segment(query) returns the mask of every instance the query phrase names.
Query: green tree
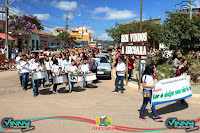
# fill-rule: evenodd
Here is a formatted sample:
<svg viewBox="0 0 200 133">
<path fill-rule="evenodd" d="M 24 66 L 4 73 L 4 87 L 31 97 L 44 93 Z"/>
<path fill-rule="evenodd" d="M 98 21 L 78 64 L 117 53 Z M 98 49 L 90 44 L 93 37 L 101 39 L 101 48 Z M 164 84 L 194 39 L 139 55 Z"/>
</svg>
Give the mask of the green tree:
<svg viewBox="0 0 200 133">
<path fill-rule="evenodd" d="M 114 41 L 120 43 L 121 41 L 121 34 L 129 33 L 138 32 L 140 28 L 140 22 L 135 20 L 130 23 L 128 24 L 122 24 L 116 23 L 114 29 L 113 27 L 109 29 L 106 29 L 106 31 L 110 37 L 111 36 L 114 40 Z M 152 42 L 154 40 L 160 41 L 161 40 L 162 30 L 162 25 L 157 23 L 154 23 L 154 21 L 144 21 L 143 24 L 143 31 L 148 31 L 149 33 L 149 41 Z"/>
<path fill-rule="evenodd" d="M 200 16 L 198 15 L 193 15 L 192 21 L 191 19 L 190 21 L 189 15 L 177 14 L 167 11 L 166 13 L 168 17 L 166 19 L 163 23 L 163 29 L 161 41 L 172 48 L 175 48 L 187 50 L 193 50 L 200 47 L 199 39 L 200 37 Z"/>
<path fill-rule="evenodd" d="M 62 33 L 58 33 L 60 34 L 56 36 L 57 39 L 59 43 L 61 43 L 63 45 L 68 43 L 68 37 L 69 33 L 67 32 L 60 32 Z"/>
</svg>

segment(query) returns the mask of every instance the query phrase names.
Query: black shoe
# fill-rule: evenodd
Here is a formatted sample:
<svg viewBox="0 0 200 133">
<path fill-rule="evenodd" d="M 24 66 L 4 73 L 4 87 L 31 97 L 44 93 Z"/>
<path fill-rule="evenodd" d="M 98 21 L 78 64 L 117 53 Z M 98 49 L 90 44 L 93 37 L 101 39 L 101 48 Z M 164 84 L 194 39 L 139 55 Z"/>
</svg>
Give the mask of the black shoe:
<svg viewBox="0 0 200 133">
<path fill-rule="evenodd" d="M 27 88 L 23 88 L 24 91 L 27 91 Z"/>
<path fill-rule="evenodd" d="M 112 91 L 114 93 L 118 93 L 118 91 L 114 91 L 116 90 Z"/>
</svg>

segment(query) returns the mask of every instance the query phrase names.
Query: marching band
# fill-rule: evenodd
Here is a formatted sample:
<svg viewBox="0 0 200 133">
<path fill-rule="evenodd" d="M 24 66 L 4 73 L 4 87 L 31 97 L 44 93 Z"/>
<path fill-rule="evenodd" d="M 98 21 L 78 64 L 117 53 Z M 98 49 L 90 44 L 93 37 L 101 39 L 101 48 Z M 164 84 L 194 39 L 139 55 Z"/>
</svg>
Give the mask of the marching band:
<svg viewBox="0 0 200 133">
<path fill-rule="evenodd" d="M 44 88 L 46 87 L 45 82 L 49 85 L 52 78 L 53 94 L 57 94 L 57 86 L 63 83 L 70 86 L 69 87 L 69 94 L 73 91 L 75 83 L 83 81 L 83 88 L 88 87 L 87 81 L 92 81 L 97 79 L 96 74 L 91 72 L 92 71 L 90 67 L 96 68 L 93 65 L 94 61 L 90 65 L 88 62 L 88 56 L 85 55 L 85 53 L 77 54 L 76 55 L 74 51 L 72 54 L 57 54 L 52 56 L 51 52 L 47 55 L 48 54 L 34 54 L 30 52 L 30 56 L 25 55 L 21 55 L 21 53 L 20 52 L 16 58 L 16 60 L 18 69 L 19 81 L 19 82 L 23 88 L 23 90 L 27 90 L 28 82 L 29 82 L 29 78 L 31 78 L 31 85 L 33 89 L 33 95 L 34 97 L 38 96 L 38 89 L 42 83 Z M 89 58 L 92 58 L 92 62 L 94 57 L 94 56 L 89 57 Z M 88 76 L 89 78 L 86 77 Z"/>
</svg>

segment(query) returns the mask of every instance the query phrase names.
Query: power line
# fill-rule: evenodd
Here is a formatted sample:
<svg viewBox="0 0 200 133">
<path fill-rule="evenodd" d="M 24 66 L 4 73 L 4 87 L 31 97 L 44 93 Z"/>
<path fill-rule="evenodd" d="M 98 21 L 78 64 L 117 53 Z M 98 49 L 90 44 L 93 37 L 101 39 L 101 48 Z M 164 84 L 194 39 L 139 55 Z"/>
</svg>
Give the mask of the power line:
<svg viewBox="0 0 200 133">
<path fill-rule="evenodd" d="M 39 10 L 43 12 L 47 13 L 51 15 L 59 18 L 63 18 L 63 17 L 52 14 L 42 9 L 41 9 L 34 5 L 30 3 L 25 0 L 23 0 L 24 2 Z"/>
</svg>

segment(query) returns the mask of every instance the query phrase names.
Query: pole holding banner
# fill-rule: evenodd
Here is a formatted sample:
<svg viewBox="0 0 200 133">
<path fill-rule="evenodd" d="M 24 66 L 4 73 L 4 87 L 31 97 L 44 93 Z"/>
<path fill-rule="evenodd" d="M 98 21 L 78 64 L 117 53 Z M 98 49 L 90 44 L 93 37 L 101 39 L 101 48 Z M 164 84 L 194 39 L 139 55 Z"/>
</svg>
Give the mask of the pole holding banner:
<svg viewBox="0 0 200 133">
<path fill-rule="evenodd" d="M 128 85 L 128 56 L 126 56 L 126 85 Z"/>
<path fill-rule="evenodd" d="M 138 86 L 138 90 L 142 89 L 141 88 L 141 56 L 139 56 L 139 78 L 138 82 L 139 80 Z M 140 13 L 140 31 L 142 31 L 142 10 L 143 0 L 141 0 L 141 4 Z"/>
</svg>

